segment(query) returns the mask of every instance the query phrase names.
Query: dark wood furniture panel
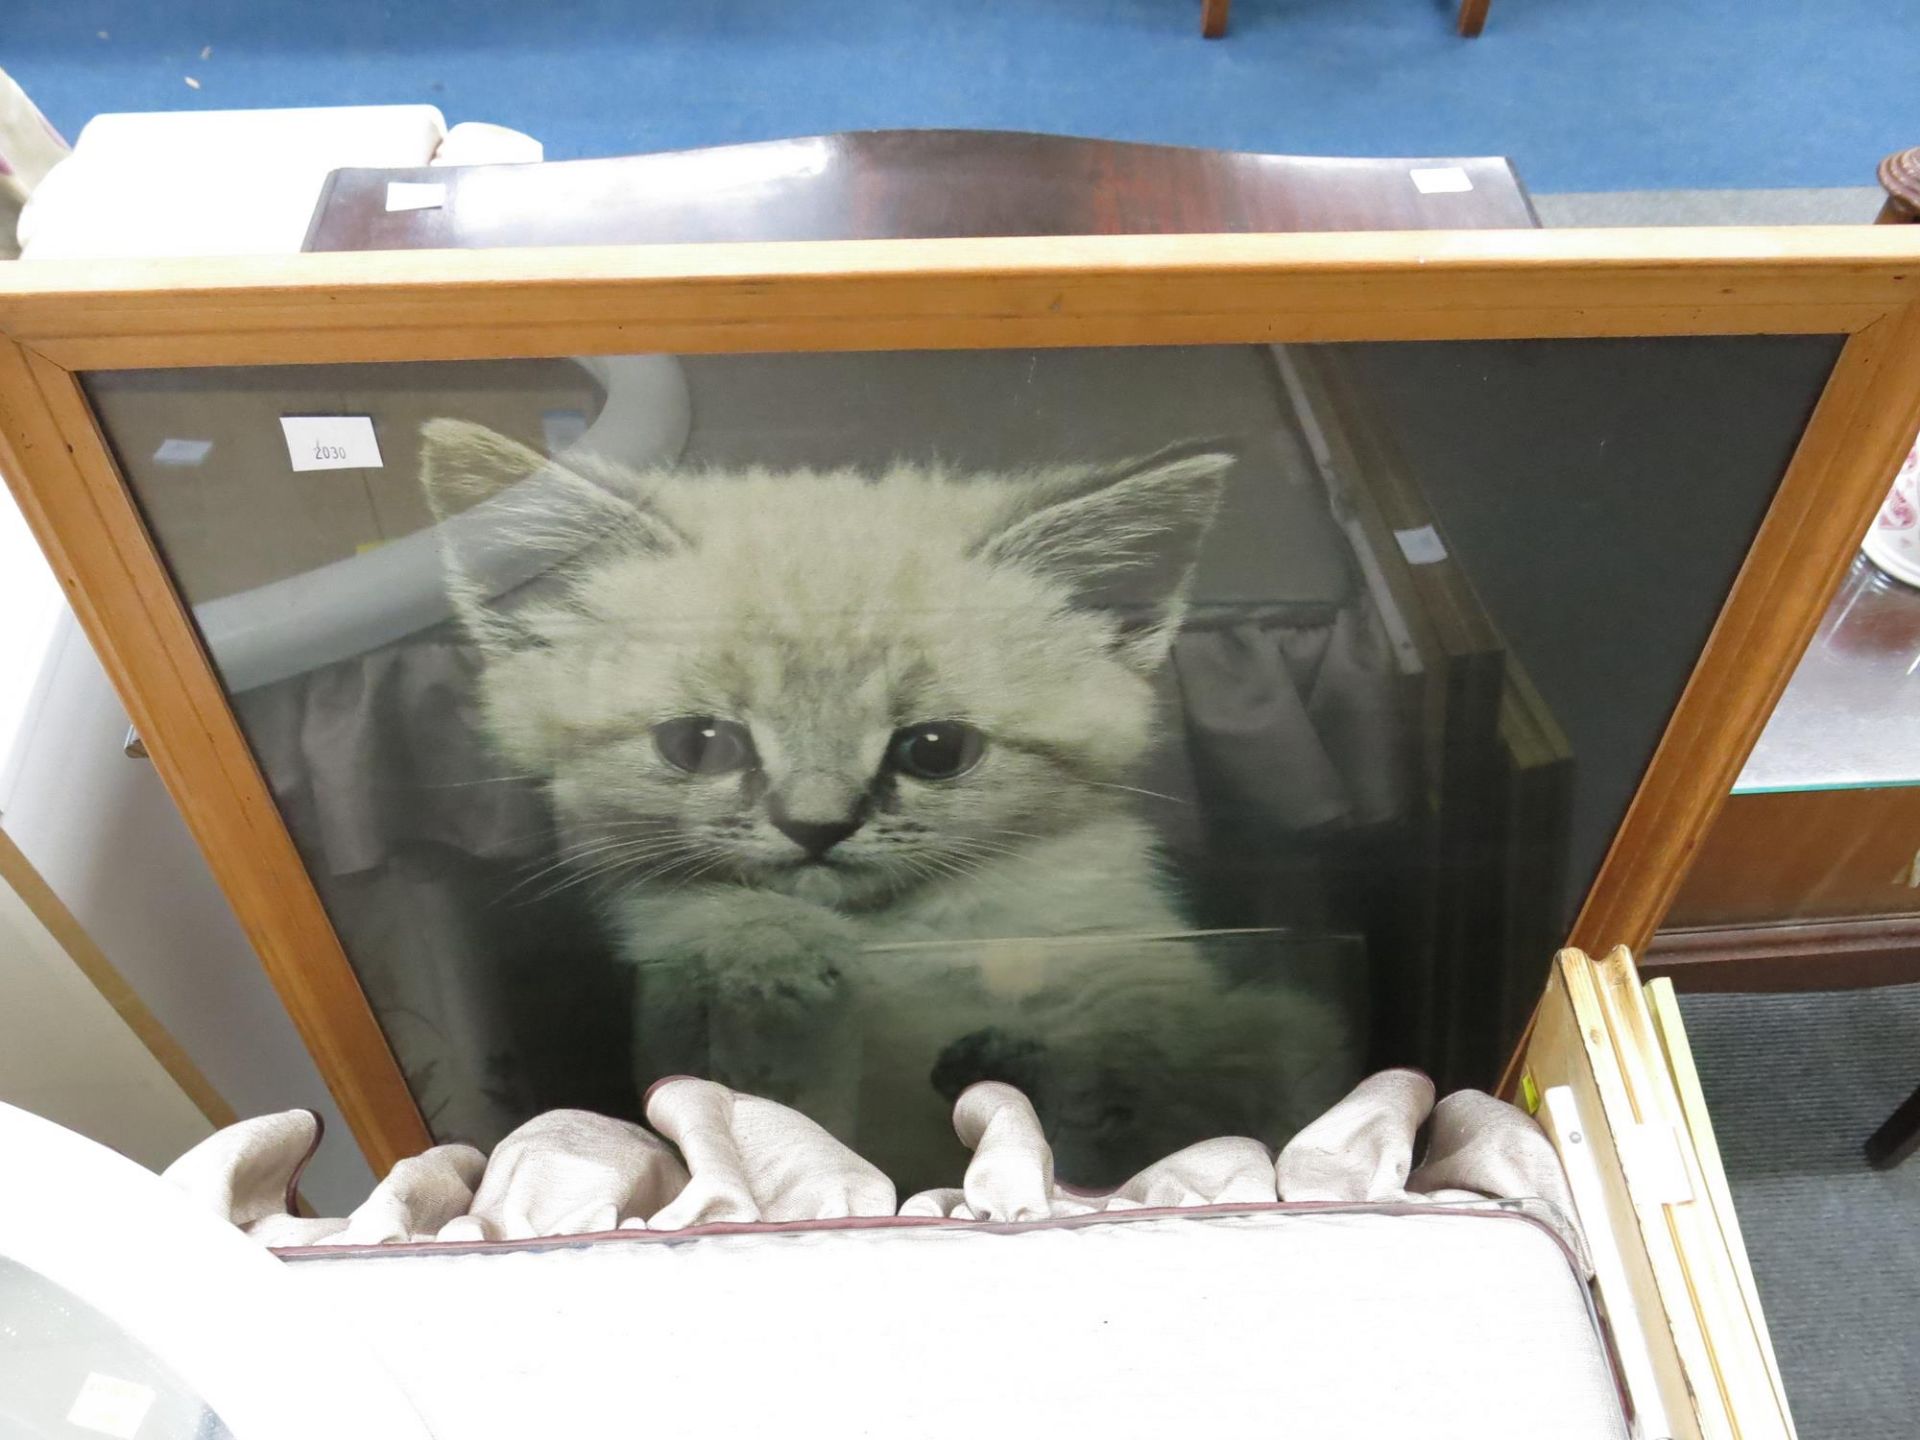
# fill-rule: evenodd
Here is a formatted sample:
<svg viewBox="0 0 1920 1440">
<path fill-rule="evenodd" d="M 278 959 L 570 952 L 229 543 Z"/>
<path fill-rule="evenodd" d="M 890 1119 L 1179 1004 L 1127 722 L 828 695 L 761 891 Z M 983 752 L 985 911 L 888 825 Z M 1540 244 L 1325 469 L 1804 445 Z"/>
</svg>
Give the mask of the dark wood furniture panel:
<svg viewBox="0 0 1920 1440">
<path fill-rule="evenodd" d="M 1501 158 L 1353 159 L 1250 154 L 1009 132 L 928 130 L 860 132 L 682 152 L 526 165 L 342 170 L 329 177 L 310 226 L 305 248 L 323 251 L 517 246 L 987 236 L 1530 228 L 1537 224 L 1529 199 L 1510 163 Z M 436 209 L 387 211 L 385 186 L 394 180 L 445 184 L 446 202 Z M 1418 187 L 1412 169 L 1457 168 L 1470 188 L 1433 194 Z"/>
<path fill-rule="evenodd" d="M 1874 987 L 1920 981 L 1920 914 L 1851 919 L 1662 929 L 1639 962 L 1647 978 L 1668 978 L 1682 991 L 1761 992 Z"/>
<path fill-rule="evenodd" d="M 1920 913 L 1920 784 L 1886 787 L 1732 794 L 1694 863 L 1667 919 L 1669 927 L 1695 929 L 1757 924 L 1885 917 Z"/>
</svg>

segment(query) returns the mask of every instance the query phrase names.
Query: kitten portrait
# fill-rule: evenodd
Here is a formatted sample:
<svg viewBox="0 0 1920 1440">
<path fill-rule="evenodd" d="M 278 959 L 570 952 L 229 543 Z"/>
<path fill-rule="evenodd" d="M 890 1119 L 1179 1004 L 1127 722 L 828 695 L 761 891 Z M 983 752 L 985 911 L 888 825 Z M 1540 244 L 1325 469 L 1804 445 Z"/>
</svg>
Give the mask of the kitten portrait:
<svg viewBox="0 0 1920 1440">
<path fill-rule="evenodd" d="M 1190 927 L 1140 812 L 1135 772 L 1155 736 L 1153 681 L 1177 632 L 1192 568 L 1235 458 L 1217 446 L 1181 445 L 1128 462 L 979 475 L 908 463 L 884 470 L 627 470 L 609 462 L 551 459 L 474 423 L 441 419 L 424 427 L 423 484 L 436 515 L 450 523 L 483 505 L 492 528 L 442 524 L 450 596 L 482 659 L 481 697 L 489 741 L 515 773 L 537 779 L 551 803 L 561 873 L 592 890 L 614 943 L 636 972 L 635 1056 L 641 1082 L 685 1070 L 796 1105 L 846 1138 L 876 1105 L 916 1115 L 942 1133 L 952 1092 L 975 1078 L 1010 1078 L 1090 1136 L 1142 1126 L 1152 1099 L 1218 1063 L 1243 1094 L 1283 1081 L 1243 1072 L 1285 1041 L 1219 988 L 1200 944 L 1174 940 Z M 501 535 L 552 555 L 544 575 L 501 596 L 489 592 L 485 548 Z"/>
</svg>

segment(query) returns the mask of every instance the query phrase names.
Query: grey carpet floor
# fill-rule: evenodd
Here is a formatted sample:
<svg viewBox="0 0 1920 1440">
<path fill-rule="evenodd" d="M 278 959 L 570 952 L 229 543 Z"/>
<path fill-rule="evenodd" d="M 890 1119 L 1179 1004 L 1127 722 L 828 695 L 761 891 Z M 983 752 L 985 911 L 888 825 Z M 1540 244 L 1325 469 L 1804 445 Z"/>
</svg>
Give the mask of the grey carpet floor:
<svg viewBox="0 0 1920 1440">
<path fill-rule="evenodd" d="M 1911 1440 L 1920 1433 L 1920 1156 L 1895 1171 L 1874 1172 L 1862 1160 L 1860 1144 L 1920 1082 L 1920 985 L 1818 994 L 1682 996 L 1682 1009 L 1801 1440 Z"/>
</svg>

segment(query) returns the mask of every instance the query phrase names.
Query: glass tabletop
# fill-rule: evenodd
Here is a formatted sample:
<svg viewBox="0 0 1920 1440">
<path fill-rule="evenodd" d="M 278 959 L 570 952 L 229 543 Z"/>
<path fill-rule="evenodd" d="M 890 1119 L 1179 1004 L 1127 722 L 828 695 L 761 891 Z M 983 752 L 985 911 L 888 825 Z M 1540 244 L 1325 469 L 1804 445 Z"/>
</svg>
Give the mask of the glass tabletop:
<svg viewBox="0 0 1920 1440">
<path fill-rule="evenodd" d="M 1856 559 L 1736 784 L 1734 794 L 1899 787 L 1920 784 L 1920 591 L 1884 573 L 1863 555 Z"/>
</svg>

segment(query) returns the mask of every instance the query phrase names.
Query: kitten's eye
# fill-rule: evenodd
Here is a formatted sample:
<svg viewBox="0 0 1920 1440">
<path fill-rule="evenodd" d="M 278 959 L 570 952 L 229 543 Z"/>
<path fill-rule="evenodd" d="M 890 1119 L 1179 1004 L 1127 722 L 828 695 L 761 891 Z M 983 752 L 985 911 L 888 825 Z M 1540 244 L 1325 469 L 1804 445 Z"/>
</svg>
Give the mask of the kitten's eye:
<svg viewBox="0 0 1920 1440">
<path fill-rule="evenodd" d="M 709 716 L 671 718 L 653 727 L 652 733 L 658 753 L 670 764 L 683 771 L 700 774 L 721 774 L 746 769 L 757 764 L 757 755 L 748 730 L 738 723 Z"/>
<path fill-rule="evenodd" d="M 889 757 L 898 770 L 923 780 L 951 780 L 971 770 L 980 761 L 986 746 L 986 737 L 979 729 L 961 721 L 931 721 L 905 726 L 895 732 L 889 744 Z"/>
</svg>

